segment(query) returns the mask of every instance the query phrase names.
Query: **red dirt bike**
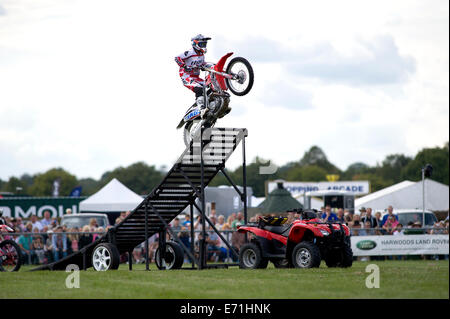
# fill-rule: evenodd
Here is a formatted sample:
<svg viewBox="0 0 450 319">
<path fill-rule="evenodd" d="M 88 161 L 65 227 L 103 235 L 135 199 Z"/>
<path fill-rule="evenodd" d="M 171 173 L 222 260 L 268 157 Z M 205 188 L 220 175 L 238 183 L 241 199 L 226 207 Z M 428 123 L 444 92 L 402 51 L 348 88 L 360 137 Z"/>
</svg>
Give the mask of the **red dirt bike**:
<svg viewBox="0 0 450 319">
<path fill-rule="evenodd" d="M 4 239 L 4 233 L 11 233 L 15 231 L 8 226 L 0 223 L 0 271 L 18 271 L 21 266 L 21 251 L 19 246 L 14 240 L 8 239 Z"/>
<path fill-rule="evenodd" d="M 205 118 L 201 119 L 201 112 L 195 103 L 188 109 L 183 118 L 178 124 L 177 129 L 184 127 L 184 141 L 187 147 L 195 135 L 199 132 L 201 127 L 213 127 L 218 119 L 223 117 L 231 111 L 229 104 L 231 95 L 227 92 L 228 88 L 234 95 L 241 96 L 246 95 L 251 90 L 254 80 L 254 74 L 251 64 L 245 59 L 241 57 L 236 57 L 230 60 L 224 72 L 223 68 L 227 60 L 233 53 L 228 53 L 220 59 L 218 63 L 211 68 L 202 68 L 202 70 L 208 72 L 204 89 L 205 105 L 208 109 Z"/>
<path fill-rule="evenodd" d="M 249 269 L 266 268 L 270 260 L 276 268 L 286 268 L 290 267 L 303 268 L 319 267 L 322 259 L 324 259 L 328 267 L 348 267 L 352 266 L 353 256 L 350 243 L 350 231 L 348 227 L 340 223 L 322 222 L 317 217 L 317 212 L 310 210 L 306 211 L 298 210 L 300 214 L 300 220 L 295 220 L 292 224 L 286 225 L 287 218 L 282 216 L 276 217 L 262 217 L 257 224 L 249 224 L 238 227 L 238 232 L 250 234 L 250 242 L 242 246 L 239 252 L 240 268 Z"/>
</svg>

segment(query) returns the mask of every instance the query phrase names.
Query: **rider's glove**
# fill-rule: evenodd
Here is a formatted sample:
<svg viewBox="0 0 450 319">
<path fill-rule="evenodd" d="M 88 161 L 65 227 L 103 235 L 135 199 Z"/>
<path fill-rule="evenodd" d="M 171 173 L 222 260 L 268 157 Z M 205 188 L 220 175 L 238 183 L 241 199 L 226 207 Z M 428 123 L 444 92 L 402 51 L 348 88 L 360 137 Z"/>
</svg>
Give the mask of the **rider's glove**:
<svg viewBox="0 0 450 319">
<path fill-rule="evenodd" d="M 184 66 L 184 70 L 187 72 L 192 72 L 193 70 L 193 68 L 186 66 Z"/>
</svg>

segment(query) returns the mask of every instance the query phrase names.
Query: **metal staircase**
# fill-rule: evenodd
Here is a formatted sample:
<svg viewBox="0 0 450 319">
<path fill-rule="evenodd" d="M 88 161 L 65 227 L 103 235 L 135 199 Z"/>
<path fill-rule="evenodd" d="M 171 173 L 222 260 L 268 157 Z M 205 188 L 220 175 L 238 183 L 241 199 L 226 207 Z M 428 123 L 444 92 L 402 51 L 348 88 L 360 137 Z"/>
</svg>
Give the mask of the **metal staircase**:
<svg viewBox="0 0 450 319">
<path fill-rule="evenodd" d="M 160 233 L 159 240 L 160 247 L 165 251 L 165 234 L 167 230 L 194 262 L 199 270 L 206 268 L 205 241 L 200 242 L 199 258 L 195 257 L 192 248 L 188 250 L 167 225 L 190 205 L 191 220 L 193 223 L 193 206 L 201 212 L 203 239 L 207 222 L 211 226 L 231 249 L 230 245 L 218 232 L 205 214 L 205 203 L 204 192 L 205 188 L 217 174 L 221 171 L 239 194 L 244 204 L 244 210 L 245 220 L 247 220 L 245 164 L 245 138 L 247 134 L 247 129 L 225 128 L 210 128 L 202 130 L 198 137 L 185 150 L 158 186 L 120 223 L 109 229 L 107 233 L 81 250 L 56 262 L 39 267 L 33 270 L 65 270 L 67 265 L 76 263 L 82 270 L 92 266 L 91 257 L 94 247 L 100 243 L 113 243 L 121 254 L 127 252 L 131 258 L 131 253 L 135 247 L 156 233 Z M 242 142 L 243 158 L 243 192 L 241 192 L 225 172 L 225 163 L 234 151 L 240 142 Z M 146 269 L 148 269 L 148 248 L 146 254 Z M 191 227 L 191 240 L 195 237 Z M 196 198 L 200 200 L 200 208 L 196 202 Z M 132 267 L 131 259 L 128 266 Z"/>
</svg>

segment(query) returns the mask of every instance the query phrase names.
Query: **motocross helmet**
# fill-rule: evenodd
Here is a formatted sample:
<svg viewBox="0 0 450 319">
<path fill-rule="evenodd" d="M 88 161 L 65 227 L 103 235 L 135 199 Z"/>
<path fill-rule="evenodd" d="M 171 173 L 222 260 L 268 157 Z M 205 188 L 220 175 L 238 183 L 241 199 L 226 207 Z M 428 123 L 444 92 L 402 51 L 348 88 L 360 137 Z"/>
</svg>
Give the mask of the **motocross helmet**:
<svg viewBox="0 0 450 319">
<path fill-rule="evenodd" d="M 191 42 L 193 49 L 204 54 L 207 52 L 207 47 L 206 49 L 207 43 L 207 41 L 211 39 L 211 38 L 203 36 L 204 35 L 200 34 L 197 35 L 191 39 Z"/>
</svg>

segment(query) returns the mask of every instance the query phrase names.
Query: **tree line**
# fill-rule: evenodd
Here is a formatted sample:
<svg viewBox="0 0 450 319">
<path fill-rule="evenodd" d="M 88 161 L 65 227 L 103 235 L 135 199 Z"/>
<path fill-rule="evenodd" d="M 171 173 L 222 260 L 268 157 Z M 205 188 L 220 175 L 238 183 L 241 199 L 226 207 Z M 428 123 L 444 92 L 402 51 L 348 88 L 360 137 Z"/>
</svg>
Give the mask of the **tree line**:
<svg viewBox="0 0 450 319">
<path fill-rule="evenodd" d="M 300 160 L 290 162 L 277 168 L 273 174 L 260 174 L 260 166 L 267 166 L 268 160 L 256 158 L 247 166 L 247 185 L 252 187 L 255 196 L 265 196 L 265 181 L 283 179 L 287 181 L 325 181 L 330 174 L 339 175 L 339 180 L 369 180 L 373 192 L 405 180 L 417 181 L 421 179 L 421 169 L 425 164 L 429 163 L 434 167 L 432 179 L 439 182 L 449 185 L 449 145 L 447 141 L 443 147 L 425 148 L 419 151 L 413 158 L 402 154 L 388 154 L 383 161 L 373 166 L 360 162 L 356 162 L 348 166 L 346 170 L 341 170 L 329 161 L 323 150 L 317 146 L 313 146 L 305 152 Z M 12 176 L 6 181 L 0 180 L 0 192 L 11 192 L 18 195 L 41 196 L 52 196 L 53 181 L 59 178 L 60 184 L 59 196 L 68 196 L 73 188 L 77 186 L 82 186 L 82 196 L 90 196 L 109 182 L 112 178 L 116 178 L 136 193 L 143 195 L 148 194 L 159 183 L 166 173 L 164 167 L 157 168 L 153 165 L 149 165 L 143 162 L 138 162 L 125 167 L 119 167 L 104 173 L 100 179 L 86 178 L 79 179 L 74 175 L 62 168 L 53 168 L 45 172 L 33 175 L 25 174 L 19 177 Z M 236 184 L 242 185 L 242 165 L 234 170 L 226 171 Z M 211 186 L 228 185 L 227 180 L 223 174 L 219 173 L 210 184 Z"/>
</svg>

